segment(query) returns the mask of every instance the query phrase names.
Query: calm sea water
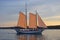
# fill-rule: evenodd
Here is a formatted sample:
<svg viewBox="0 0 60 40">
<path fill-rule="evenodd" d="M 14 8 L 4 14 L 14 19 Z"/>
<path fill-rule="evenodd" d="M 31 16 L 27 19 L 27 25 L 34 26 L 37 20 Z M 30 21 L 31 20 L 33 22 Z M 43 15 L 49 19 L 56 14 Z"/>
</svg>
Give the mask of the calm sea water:
<svg viewBox="0 0 60 40">
<path fill-rule="evenodd" d="M 17 35 L 15 30 L 11 29 L 0 29 L 0 40 L 60 40 L 60 30 L 44 30 L 42 33 L 42 35 L 29 35 L 25 34 L 21 35 Z"/>
</svg>

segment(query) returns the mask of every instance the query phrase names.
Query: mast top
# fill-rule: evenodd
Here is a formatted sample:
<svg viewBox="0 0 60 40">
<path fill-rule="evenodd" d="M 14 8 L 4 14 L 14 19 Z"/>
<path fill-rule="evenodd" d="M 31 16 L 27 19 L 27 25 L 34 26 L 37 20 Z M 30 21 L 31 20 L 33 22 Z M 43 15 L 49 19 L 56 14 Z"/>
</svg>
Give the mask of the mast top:
<svg viewBox="0 0 60 40">
<path fill-rule="evenodd" d="M 25 12 L 27 16 L 27 2 L 25 2 Z"/>
</svg>

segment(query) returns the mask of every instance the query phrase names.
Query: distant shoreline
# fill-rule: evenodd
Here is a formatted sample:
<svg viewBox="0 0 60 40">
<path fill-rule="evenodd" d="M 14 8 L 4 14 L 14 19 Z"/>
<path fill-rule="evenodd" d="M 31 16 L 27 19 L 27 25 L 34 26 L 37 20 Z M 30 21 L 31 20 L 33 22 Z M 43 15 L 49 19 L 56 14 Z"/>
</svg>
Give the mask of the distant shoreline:
<svg viewBox="0 0 60 40">
<path fill-rule="evenodd" d="M 55 25 L 57 26 L 47 26 L 47 29 L 60 29 L 60 25 Z M 0 27 L 0 29 L 13 29 L 18 28 L 20 27 L 15 27 L 17 26 L 13 27 Z"/>
<path fill-rule="evenodd" d="M 53 26 L 48 26 L 47 25 L 48 29 L 60 29 L 60 25 L 57 25 Z"/>
</svg>

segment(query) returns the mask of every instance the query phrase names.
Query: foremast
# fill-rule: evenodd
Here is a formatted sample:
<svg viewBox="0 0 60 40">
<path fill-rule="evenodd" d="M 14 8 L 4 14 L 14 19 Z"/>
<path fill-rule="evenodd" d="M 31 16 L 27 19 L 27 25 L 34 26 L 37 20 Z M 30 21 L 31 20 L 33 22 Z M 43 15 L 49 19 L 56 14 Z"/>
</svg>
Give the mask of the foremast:
<svg viewBox="0 0 60 40">
<path fill-rule="evenodd" d="M 25 8 L 26 20 L 26 26 L 27 24 L 27 3 L 25 1 Z"/>
</svg>

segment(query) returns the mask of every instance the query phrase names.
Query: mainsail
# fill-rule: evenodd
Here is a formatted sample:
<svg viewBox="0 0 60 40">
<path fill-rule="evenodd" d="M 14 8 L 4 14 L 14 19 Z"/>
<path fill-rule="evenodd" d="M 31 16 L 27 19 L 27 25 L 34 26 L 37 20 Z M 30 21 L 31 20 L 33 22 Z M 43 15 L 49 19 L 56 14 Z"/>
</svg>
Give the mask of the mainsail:
<svg viewBox="0 0 60 40">
<path fill-rule="evenodd" d="M 38 14 L 38 27 L 40 27 L 47 28 L 47 27 L 43 21 L 42 20 L 40 16 Z"/>
<path fill-rule="evenodd" d="M 29 28 L 37 28 L 36 21 L 36 15 L 32 13 L 29 13 Z"/>
<path fill-rule="evenodd" d="M 24 15 L 21 11 L 19 14 L 19 18 L 17 26 L 24 28 L 26 28 L 27 24 L 26 26 L 26 15 Z"/>
</svg>

